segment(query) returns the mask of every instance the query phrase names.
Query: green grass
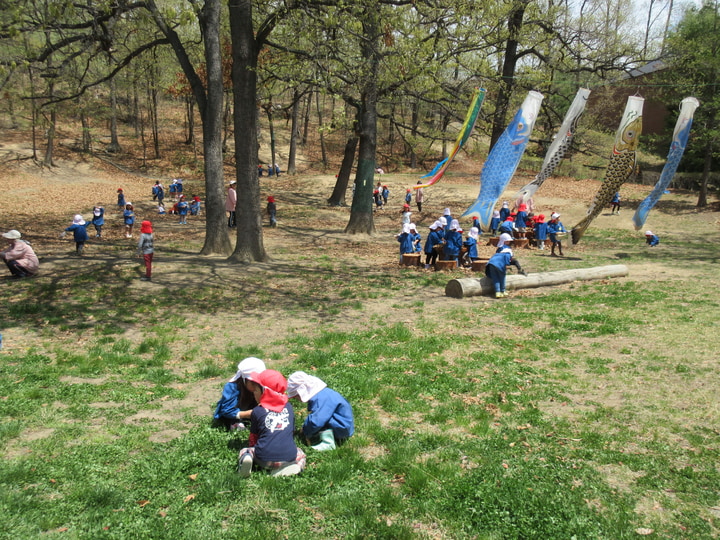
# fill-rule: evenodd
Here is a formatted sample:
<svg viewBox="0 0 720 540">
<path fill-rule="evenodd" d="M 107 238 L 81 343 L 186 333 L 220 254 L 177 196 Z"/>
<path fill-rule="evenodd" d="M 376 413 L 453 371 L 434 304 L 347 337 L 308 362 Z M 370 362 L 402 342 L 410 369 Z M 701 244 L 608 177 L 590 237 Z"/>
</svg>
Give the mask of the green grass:
<svg viewBox="0 0 720 540">
<path fill-rule="evenodd" d="M 720 381 L 710 351 L 717 350 L 720 305 L 715 294 L 718 245 L 697 242 L 694 279 L 655 281 L 634 278 L 585 282 L 497 302 L 482 298 L 440 302 L 422 294 L 443 289 L 449 275 L 401 270 L 364 271 L 322 254 L 317 271 L 279 269 L 276 275 L 244 274 L 231 283 L 200 282 L 191 287 L 135 288 L 127 295 L 130 271 L 88 269 L 61 285 L 39 279 L 19 284 L 0 308 L 6 337 L 20 331 L 33 338 L 27 347 L 7 346 L 0 359 L 0 526 L 6 538 L 133 538 L 441 538 L 464 539 L 551 538 L 636 538 L 640 529 L 653 529 L 652 538 L 714 538 L 720 534 L 715 524 L 720 487 L 718 416 L 714 390 Z M 316 374 L 349 399 L 355 410 L 357 434 L 332 454 L 308 451 L 308 469 L 297 478 L 276 479 L 256 473 L 246 481 L 235 475 L 237 452 L 247 436 L 211 427 L 212 404 L 239 361 L 248 356 L 271 359 L 284 374 L 300 369 Z M 601 246 L 610 241 L 628 264 L 653 260 L 673 269 L 686 265 L 672 248 L 646 252 L 627 231 L 589 231 L 583 266 L 608 263 Z M 307 413 L 296 404 L 298 422 Z"/>
</svg>

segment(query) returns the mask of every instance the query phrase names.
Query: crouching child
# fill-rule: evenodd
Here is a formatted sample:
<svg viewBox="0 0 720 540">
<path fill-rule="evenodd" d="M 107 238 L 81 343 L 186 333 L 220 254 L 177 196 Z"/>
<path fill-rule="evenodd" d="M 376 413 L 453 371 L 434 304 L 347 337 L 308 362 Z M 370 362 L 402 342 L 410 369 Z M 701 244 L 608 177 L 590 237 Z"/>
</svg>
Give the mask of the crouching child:
<svg viewBox="0 0 720 540">
<path fill-rule="evenodd" d="M 354 434 L 354 418 L 352 408 L 345 398 L 336 391 L 328 388 L 326 383 L 317 377 L 308 374 L 302 371 L 298 371 L 289 376 L 287 393 L 290 398 L 297 398 L 308 405 L 308 414 L 302 426 L 302 434 L 313 448 L 318 451 L 333 450 Z"/>
<path fill-rule="evenodd" d="M 267 369 L 259 373 L 251 373 L 246 380 L 246 388 L 254 394 L 258 404 L 252 411 L 250 418 L 250 428 L 249 447 L 242 449 L 239 454 L 238 472 L 241 477 L 249 477 L 253 468 L 269 471 L 272 476 L 287 476 L 299 474 L 305 468 L 306 458 L 305 453 L 294 444 L 294 412 L 286 394 L 287 382 L 282 374 L 274 370 Z"/>
</svg>

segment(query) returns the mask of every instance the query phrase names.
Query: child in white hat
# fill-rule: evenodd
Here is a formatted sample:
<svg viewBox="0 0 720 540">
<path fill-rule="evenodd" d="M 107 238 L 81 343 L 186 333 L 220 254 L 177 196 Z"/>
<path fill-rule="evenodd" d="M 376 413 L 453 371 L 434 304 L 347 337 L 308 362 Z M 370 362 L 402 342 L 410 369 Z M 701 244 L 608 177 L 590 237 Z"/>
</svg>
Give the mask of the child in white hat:
<svg viewBox="0 0 720 540">
<path fill-rule="evenodd" d="M 76 253 L 79 257 L 83 255 L 84 245 L 88 238 L 87 229 L 88 223 L 83 219 L 82 215 L 78 214 L 74 216 L 72 224 L 64 230 L 61 236 L 64 237 L 66 232 L 72 231 L 76 247 Z"/>
<path fill-rule="evenodd" d="M 296 371 L 288 379 L 287 395 L 291 398 L 297 398 L 308 405 L 309 413 L 302 426 L 302 432 L 313 449 L 320 451 L 335 449 L 339 445 L 354 434 L 354 418 L 352 408 L 346 399 L 336 391 L 328 388 L 326 383 L 317 377 L 310 375 L 303 371 Z"/>
</svg>

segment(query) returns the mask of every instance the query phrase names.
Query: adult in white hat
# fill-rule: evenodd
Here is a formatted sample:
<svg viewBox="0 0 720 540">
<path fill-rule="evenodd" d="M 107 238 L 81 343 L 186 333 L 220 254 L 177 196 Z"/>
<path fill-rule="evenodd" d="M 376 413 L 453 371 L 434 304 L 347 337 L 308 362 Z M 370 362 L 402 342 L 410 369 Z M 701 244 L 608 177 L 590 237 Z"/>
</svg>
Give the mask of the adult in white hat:
<svg viewBox="0 0 720 540">
<path fill-rule="evenodd" d="M 266 368 L 264 363 L 261 359 L 254 357 L 247 357 L 238 364 L 236 373 L 225 385 L 220 399 L 217 404 L 214 416 L 216 423 L 225 427 L 230 430 L 241 429 L 245 427 L 240 421 L 250 418 L 252 410 L 258 404 L 252 392 L 246 388 L 245 382 L 252 373 L 262 373 Z"/>
<path fill-rule="evenodd" d="M 37 273 L 39 265 L 38 259 L 32 248 L 28 242 L 21 239 L 21 233 L 15 229 L 2 234 L 2 237 L 10 241 L 8 247 L 4 250 L 0 251 L 0 257 L 7 265 L 11 273 L 13 278 L 20 278 L 33 276 Z"/>
<path fill-rule="evenodd" d="M 326 383 L 320 379 L 303 371 L 296 371 L 288 379 L 287 395 L 291 398 L 297 398 L 308 405 L 309 413 L 302 426 L 302 433 L 315 450 L 321 451 L 334 449 L 338 445 L 354 434 L 354 420 L 352 408 L 345 398 L 336 391 L 328 388 Z"/>
</svg>

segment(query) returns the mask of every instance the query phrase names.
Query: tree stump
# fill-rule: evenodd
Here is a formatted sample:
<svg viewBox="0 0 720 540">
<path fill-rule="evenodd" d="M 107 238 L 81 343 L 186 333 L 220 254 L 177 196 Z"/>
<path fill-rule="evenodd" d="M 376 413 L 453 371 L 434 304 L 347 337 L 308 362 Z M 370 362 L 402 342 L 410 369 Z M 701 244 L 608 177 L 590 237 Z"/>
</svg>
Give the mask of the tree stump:
<svg viewBox="0 0 720 540">
<path fill-rule="evenodd" d="M 472 260 L 471 270 L 475 272 L 484 272 L 486 266 L 488 261 L 488 259 L 477 259 L 473 261 Z"/>
<path fill-rule="evenodd" d="M 579 281 L 602 279 L 613 277 L 623 277 L 629 274 L 628 266 L 623 265 L 610 265 L 606 266 L 537 273 L 526 276 L 518 275 L 508 275 L 506 279 L 506 290 L 513 290 L 557 285 Z M 462 298 L 470 296 L 494 295 L 495 291 L 492 281 L 486 277 L 481 278 L 465 278 L 449 280 L 445 289 L 446 296 L 457 298 Z"/>
<path fill-rule="evenodd" d="M 452 270 L 457 268 L 457 261 L 453 260 L 437 260 L 435 264 L 435 270 Z"/>
<path fill-rule="evenodd" d="M 419 253 L 414 253 L 410 254 L 402 254 L 401 265 L 406 266 L 419 266 L 420 262 L 421 254 Z"/>
</svg>

